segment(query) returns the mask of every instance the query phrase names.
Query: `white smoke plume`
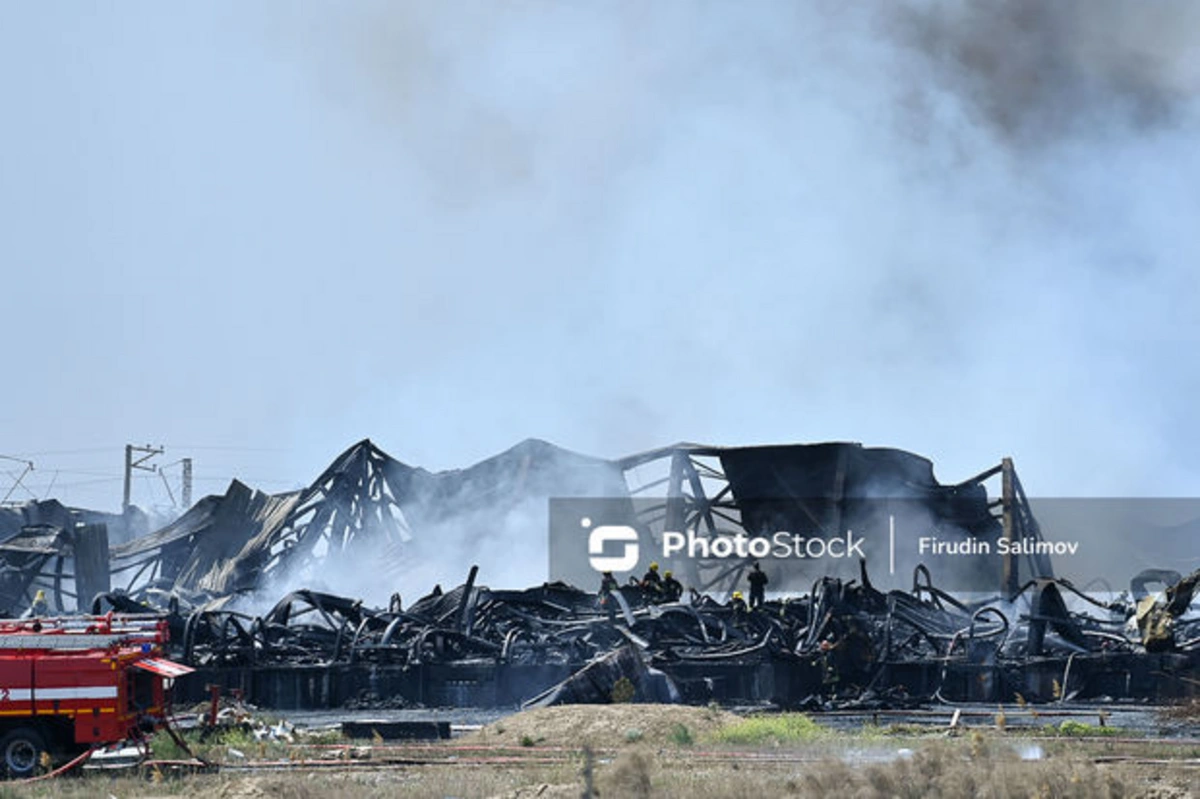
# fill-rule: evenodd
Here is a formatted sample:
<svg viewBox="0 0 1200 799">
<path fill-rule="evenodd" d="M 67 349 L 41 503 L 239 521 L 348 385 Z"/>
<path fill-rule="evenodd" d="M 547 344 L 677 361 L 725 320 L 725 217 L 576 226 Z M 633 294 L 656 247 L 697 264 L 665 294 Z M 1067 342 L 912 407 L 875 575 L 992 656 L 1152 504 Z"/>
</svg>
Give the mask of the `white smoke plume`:
<svg viewBox="0 0 1200 799">
<path fill-rule="evenodd" d="M 330 19 L 304 42 L 314 81 L 392 175 L 410 181 L 440 248 L 413 277 L 446 321 L 419 320 L 453 331 L 420 357 L 430 377 L 473 388 L 453 401 L 480 422 L 470 457 L 481 457 L 519 435 L 540 434 L 579 450 L 610 456 L 679 439 L 734 444 L 838 439 L 904 447 L 930 456 L 950 482 L 1011 454 L 1034 493 L 1186 492 L 1198 473 L 1188 408 L 1195 375 L 1181 364 L 1196 333 L 1197 290 L 1189 276 L 1198 199 L 1187 176 L 1198 177 L 1195 11 L 1189 4 L 1037 3 L 1013 0 L 999 3 L 908 3 L 886 7 L 761 3 L 734 12 L 718 4 L 467 4 L 387 4 Z M 498 360 L 456 355 L 479 329 L 495 330 Z M 447 429 L 446 448 L 421 440 L 432 462 L 464 448 Z M 419 406 L 431 392 L 405 384 L 397 401 Z M 499 438 L 511 418 L 529 426 Z"/>
<path fill-rule="evenodd" d="M 0 423 L 3 454 L 102 448 L 103 467 L 81 463 L 57 482 L 75 503 L 103 507 L 120 498 L 119 448 L 130 440 L 234 445 L 265 450 L 214 474 L 215 452 L 197 451 L 197 495 L 238 478 L 274 490 L 303 484 L 348 442 L 369 436 L 404 460 L 440 470 L 475 462 L 531 435 L 608 458 L 682 439 L 731 445 L 843 439 L 928 455 L 944 483 L 962 479 L 1011 454 L 1030 494 L 1192 494 L 1200 476 L 1200 435 L 1195 420 L 1200 334 L 1197 58 L 1198 12 L 1191 2 L 847 2 L 376 2 L 129 4 L 67 24 L 52 4 L 14 4 L 0 12 L 0 66 L 12 124 L 1 132 L 10 329 L 30 338 L 8 352 L 12 385 Z M 37 456 L 39 496 L 54 478 L 54 456 Z"/>
</svg>

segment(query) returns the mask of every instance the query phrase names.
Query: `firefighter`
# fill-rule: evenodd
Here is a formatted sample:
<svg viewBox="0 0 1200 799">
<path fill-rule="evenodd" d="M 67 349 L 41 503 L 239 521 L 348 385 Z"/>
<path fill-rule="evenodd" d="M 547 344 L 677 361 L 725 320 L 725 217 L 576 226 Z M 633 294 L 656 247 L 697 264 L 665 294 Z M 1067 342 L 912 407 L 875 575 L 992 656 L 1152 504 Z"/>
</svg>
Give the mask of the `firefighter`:
<svg viewBox="0 0 1200 799">
<path fill-rule="evenodd" d="M 861 620 L 856 617 L 850 617 L 845 635 L 835 648 L 838 673 L 845 683 L 860 689 L 869 679 L 875 660 L 874 647 L 866 628 Z"/>
<path fill-rule="evenodd" d="M 730 605 L 734 615 L 735 620 L 740 620 L 744 619 L 747 613 L 747 606 L 741 591 L 735 590 L 732 595 Z"/>
<path fill-rule="evenodd" d="M 765 598 L 765 587 L 768 582 L 767 576 L 761 569 L 758 561 L 755 561 L 751 570 L 747 578 L 750 586 L 750 596 L 749 605 L 750 609 L 756 609 L 761 607 Z"/>
<path fill-rule="evenodd" d="M 841 680 L 838 665 L 838 649 L 841 644 L 842 634 L 841 621 L 828 612 L 824 621 L 825 631 L 818 644 L 819 658 L 822 674 L 823 692 L 830 695 L 837 695 Z"/>
<path fill-rule="evenodd" d="M 45 596 L 44 590 L 39 589 L 36 593 L 30 609 L 30 617 L 39 617 L 48 615 L 49 611 L 48 603 Z"/>
<path fill-rule="evenodd" d="M 619 586 L 612 572 L 606 570 L 602 575 L 599 591 L 600 596 L 607 596 Z"/>
<path fill-rule="evenodd" d="M 602 573 L 602 577 L 598 594 L 598 605 L 605 610 L 610 623 L 615 622 L 615 613 L 618 602 L 613 595 L 615 591 L 619 590 L 617 581 L 611 571 L 606 571 Z"/>
<path fill-rule="evenodd" d="M 818 646 L 821 669 L 821 679 L 824 691 L 830 694 L 836 695 L 839 684 L 839 678 L 834 651 L 837 645 L 831 638 L 827 637 L 821 640 Z"/>
<path fill-rule="evenodd" d="M 663 602 L 677 602 L 681 598 L 683 590 L 682 584 L 674 578 L 671 569 L 664 572 L 662 587 Z"/>
<path fill-rule="evenodd" d="M 659 573 L 659 564 L 656 562 L 651 562 L 648 570 L 643 577 L 640 585 L 647 599 L 651 601 L 657 601 L 663 592 L 662 579 Z"/>
</svg>

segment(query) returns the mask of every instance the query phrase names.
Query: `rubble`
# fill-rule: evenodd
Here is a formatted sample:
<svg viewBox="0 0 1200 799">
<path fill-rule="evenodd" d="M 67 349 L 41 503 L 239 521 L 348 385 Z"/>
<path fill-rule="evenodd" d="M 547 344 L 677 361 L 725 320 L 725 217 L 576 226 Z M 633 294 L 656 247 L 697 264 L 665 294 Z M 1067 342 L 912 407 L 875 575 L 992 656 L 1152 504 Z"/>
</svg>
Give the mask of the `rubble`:
<svg viewBox="0 0 1200 799">
<path fill-rule="evenodd" d="M 201 670 L 197 682 L 236 687 L 272 707 L 331 707 L 386 698 L 409 705 L 446 706 L 546 705 L 566 701 L 612 702 L 616 683 L 624 678 L 636 689 L 630 700 L 776 704 L 781 706 L 850 708 L 908 706 L 918 702 L 1045 702 L 1120 697 L 1158 700 L 1194 694 L 1200 659 L 1200 618 L 1180 618 L 1171 628 L 1171 645 L 1149 648 L 1125 630 L 1133 608 L 1122 603 L 1098 604 L 1063 580 L 1030 580 L 1010 603 L 966 604 L 937 589 L 918 571 L 912 592 L 875 590 L 864 567 L 859 580 L 821 579 L 808 596 L 766 602 L 759 610 L 741 611 L 706 594 L 660 605 L 631 585 L 620 588 L 626 611 L 610 620 L 595 594 L 553 583 L 521 591 L 494 591 L 474 583 L 475 570 L 461 587 L 424 596 L 406 610 L 367 608 L 355 600 L 307 591 L 292 593 L 262 617 L 202 609 L 174 622 L 184 630 L 175 656 Z M 1066 596 L 1093 611 L 1069 610 Z"/>
<path fill-rule="evenodd" d="M 672 680 L 662 671 L 649 668 L 642 656 L 630 643 L 618 649 L 595 658 L 577 670 L 566 680 L 523 703 L 523 708 L 546 707 L 564 704 L 607 704 L 632 700 L 641 703 L 672 704 L 680 702 L 680 694 Z"/>
<path fill-rule="evenodd" d="M 843 444 L 731 448 L 683 444 L 612 461 L 591 458 L 530 441 L 469 469 L 435 474 L 403 464 L 365 440 L 347 450 L 306 489 L 271 496 L 234 481 L 224 495 L 205 497 L 172 524 L 111 548 L 112 591 L 66 590 L 79 541 L 78 521 L 64 510 L 55 524 L 23 525 L 0 543 L 4 591 L 15 601 L 46 585 L 60 610 L 71 599 L 88 612 L 161 613 L 168 617 L 174 657 L 199 670 L 176 687 L 186 700 L 204 699 L 208 684 L 241 691 L 261 706 L 283 709 L 353 706 L 505 706 L 633 700 L 774 704 L 787 707 L 888 707 L 922 702 L 1037 702 L 1110 698 L 1155 700 L 1196 694 L 1200 661 L 1200 621 L 1189 610 L 1200 576 L 1145 570 L 1131 581 L 1130 598 L 1097 598 L 1054 574 L 1052 560 L 1038 550 L 997 560 L 971 578 L 992 589 L 980 597 L 942 589 L 925 563 L 910 564 L 911 586 L 876 588 L 864 563 L 848 563 L 858 572 L 816 573 L 804 592 L 785 592 L 752 611 L 727 599 L 754 559 L 697 559 L 682 576 L 691 590 L 674 603 L 627 583 L 613 593 L 616 606 L 579 586 L 560 581 L 520 590 L 494 590 L 477 582 L 477 567 L 452 591 L 435 590 L 406 606 L 398 592 L 384 608 L 321 590 L 291 590 L 266 612 L 250 612 L 240 598 L 276 584 L 274 577 L 318 571 L 322 563 L 365 561 L 404 590 L 417 543 L 451 527 L 468 542 L 486 537 L 497 512 L 559 496 L 593 496 L 624 503 L 632 522 L 651 537 L 684 527 L 706 536 L 797 528 L 806 520 L 875 537 L 882 533 L 872 498 L 881 494 L 915 504 L 945 538 L 987 542 L 1039 540 L 1040 530 L 1009 460 L 955 486 L 938 484 L 928 461 L 908 453 Z M 657 486 L 665 487 L 661 503 L 633 502 Z M 990 500 L 984 482 L 1002 479 L 1001 498 Z M 1167 586 L 1161 596 L 1147 591 L 1153 582 Z"/>
</svg>

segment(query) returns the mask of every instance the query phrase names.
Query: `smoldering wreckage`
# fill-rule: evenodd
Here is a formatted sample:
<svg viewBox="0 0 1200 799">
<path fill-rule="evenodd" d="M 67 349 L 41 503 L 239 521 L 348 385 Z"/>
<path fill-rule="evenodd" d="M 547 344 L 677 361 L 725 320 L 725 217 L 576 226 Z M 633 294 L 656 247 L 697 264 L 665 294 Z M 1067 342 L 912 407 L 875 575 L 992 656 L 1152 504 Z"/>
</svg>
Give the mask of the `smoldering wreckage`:
<svg viewBox="0 0 1200 799">
<path fill-rule="evenodd" d="M 753 537 L 804 520 L 843 530 L 851 521 L 868 538 L 896 534 L 864 516 L 865 498 L 882 496 L 919 504 L 944 539 L 949 529 L 971 542 L 1040 540 L 1041 532 L 1010 460 L 954 486 L 937 482 L 930 461 L 906 452 L 843 443 L 729 448 L 684 444 L 604 461 L 531 440 L 467 469 L 436 473 L 405 465 L 365 440 L 344 451 L 307 489 L 270 495 L 234 481 L 223 495 L 207 496 L 161 530 L 130 536 L 131 515 L 105 515 L 42 500 L 0 510 L 0 606 L 13 616 L 25 614 L 41 591 L 48 615 L 122 613 L 166 617 L 170 631 L 169 656 L 197 670 L 175 684 L 176 702 L 204 699 L 213 685 L 237 691 L 260 706 L 280 709 L 356 707 L 503 707 L 629 700 L 873 709 L 937 702 L 1163 701 L 1195 695 L 1200 684 L 1200 616 L 1191 608 L 1200 570 L 1184 575 L 1171 564 L 1130 575 L 1128 589 L 1097 594 L 1056 575 L 1045 554 L 1001 558 L 994 571 L 973 576 L 986 595 L 944 590 L 928 563 L 904 563 L 912 582 L 888 587 L 857 560 L 849 573 L 811 573 L 806 591 L 778 593 L 751 609 L 732 593 L 745 585 L 749 559 L 692 559 L 677 575 L 688 589 L 674 602 L 632 577 L 604 595 L 596 593 L 600 575 L 517 590 L 492 590 L 483 585 L 489 566 L 462 563 L 463 584 L 404 602 L 421 542 L 454 533 L 467 551 L 514 508 L 543 508 L 555 497 L 601 497 L 622 501 L 645 540 L 659 540 L 665 531 L 688 530 L 712 539 L 735 532 Z M 316 575 L 341 563 L 384 577 L 397 591 L 383 607 L 317 590 L 290 590 L 264 613 L 247 601 L 298 575 Z M 543 518 L 526 535 L 546 537 Z"/>
</svg>

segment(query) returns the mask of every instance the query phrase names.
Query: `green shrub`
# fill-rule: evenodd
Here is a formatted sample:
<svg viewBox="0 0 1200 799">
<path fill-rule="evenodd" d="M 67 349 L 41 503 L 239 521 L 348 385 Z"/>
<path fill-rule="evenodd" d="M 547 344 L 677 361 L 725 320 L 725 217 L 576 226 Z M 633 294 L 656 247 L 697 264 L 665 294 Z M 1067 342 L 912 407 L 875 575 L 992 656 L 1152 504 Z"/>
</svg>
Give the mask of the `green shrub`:
<svg viewBox="0 0 1200 799">
<path fill-rule="evenodd" d="M 1098 737 L 1120 735 L 1121 731 L 1114 727 L 1098 726 L 1072 720 L 1064 720 L 1057 728 L 1050 726 L 1047 730 L 1053 734 L 1070 737 Z"/>
<path fill-rule="evenodd" d="M 727 743 L 756 745 L 771 742 L 778 743 L 789 743 L 809 741 L 829 735 L 827 731 L 804 714 L 792 713 L 749 716 L 734 724 L 723 728 L 717 732 L 716 740 Z"/>
<path fill-rule="evenodd" d="M 677 723 L 672 726 L 669 736 L 671 741 L 677 745 L 686 746 L 693 744 L 694 740 L 690 731 L 686 726 L 681 723 Z"/>
<path fill-rule="evenodd" d="M 618 704 L 631 702 L 634 698 L 636 694 L 636 689 L 632 681 L 626 677 L 620 677 L 614 684 L 611 695 L 612 702 Z"/>
</svg>

